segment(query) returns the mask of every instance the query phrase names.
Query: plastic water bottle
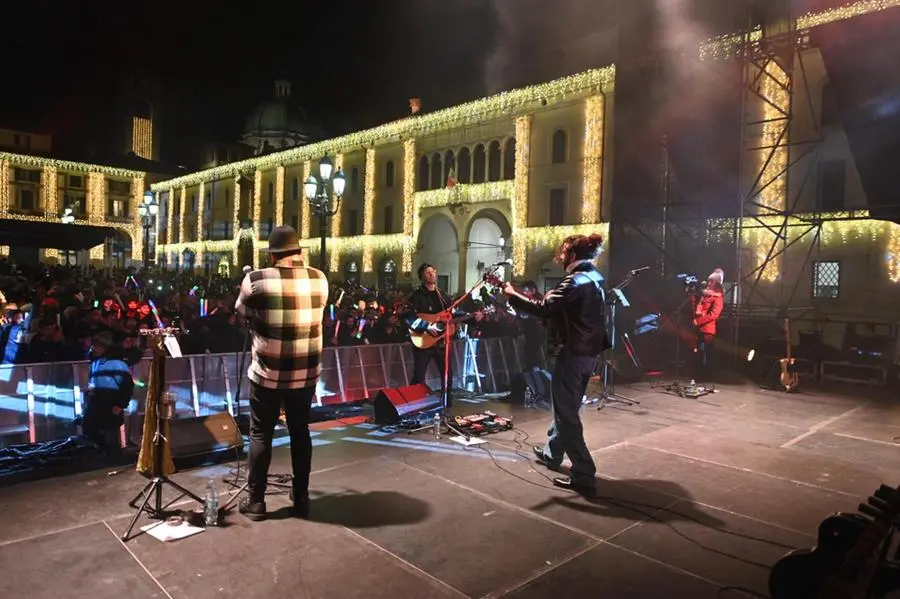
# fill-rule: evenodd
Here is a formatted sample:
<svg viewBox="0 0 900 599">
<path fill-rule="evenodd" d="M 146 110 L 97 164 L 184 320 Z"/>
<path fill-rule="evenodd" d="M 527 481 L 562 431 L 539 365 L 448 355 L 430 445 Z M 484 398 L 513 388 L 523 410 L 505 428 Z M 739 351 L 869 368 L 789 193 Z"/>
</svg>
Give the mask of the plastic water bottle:
<svg viewBox="0 0 900 599">
<path fill-rule="evenodd" d="M 204 512 L 205 524 L 208 526 L 218 526 L 218 517 L 219 505 L 218 496 L 214 487 L 214 481 L 210 479 L 207 486 L 207 490 L 205 500 L 205 508 Z"/>
<path fill-rule="evenodd" d="M 440 438 L 441 417 L 439 413 L 435 413 L 432 421 L 433 423 L 433 431 L 435 440 Z"/>
</svg>

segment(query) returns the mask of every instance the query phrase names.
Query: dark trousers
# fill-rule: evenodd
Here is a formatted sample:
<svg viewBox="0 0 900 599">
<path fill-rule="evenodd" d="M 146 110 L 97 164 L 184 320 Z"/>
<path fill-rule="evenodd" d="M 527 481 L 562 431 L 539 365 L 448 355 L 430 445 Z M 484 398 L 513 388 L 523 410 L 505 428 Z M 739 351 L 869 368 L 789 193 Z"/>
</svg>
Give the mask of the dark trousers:
<svg viewBox="0 0 900 599">
<path fill-rule="evenodd" d="M 251 382 L 250 397 L 250 446 L 248 462 L 248 490 L 251 501 L 258 502 L 264 501 L 271 458 L 274 431 L 283 401 L 290 440 L 295 502 L 307 497 L 312 454 L 312 447 L 309 428 L 311 405 L 315 392 L 315 387 L 308 387 L 297 389 L 273 389 L 265 388 Z"/>
<path fill-rule="evenodd" d="M 410 384 L 417 384 L 426 383 L 428 366 L 434 361 L 438 371 L 441 384 L 442 396 L 446 395 L 447 408 L 451 406 L 450 395 L 444 387 L 445 347 L 441 345 L 423 350 L 413 347 L 413 373 Z M 452 366 L 448 378 L 448 387 L 452 387 Z"/>
<path fill-rule="evenodd" d="M 714 346 L 715 336 L 698 332 L 697 333 L 696 351 L 694 355 L 694 379 L 699 382 L 711 382 L 713 378 L 714 356 Z"/>
<path fill-rule="evenodd" d="M 108 394 L 91 392 L 87 396 L 82 421 L 82 429 L 84 436 L 97 445 L 103 453 L 113 457 L 121 454 L 120 426 L 125 422 L 123 414 L 113 414 L 113 408 L 117 403 Z"/>
<path fill-rule="evenodd" d="M 588 356 L 569 357 L 561 356 L 556 358 L 553 368 L 551 385 L 552 395 L 553 422 L 548 431 L 548 441 L 543 451 L 550 466 L 558 466 L 563 460 L 567 454 L 572 464 L 571 475 L 573 483 L 593 486 L 596 467 L 584 440 L 583 426 L 579 414 L 587 385 L 595 367 L 596 358 Z"/>
</svg>

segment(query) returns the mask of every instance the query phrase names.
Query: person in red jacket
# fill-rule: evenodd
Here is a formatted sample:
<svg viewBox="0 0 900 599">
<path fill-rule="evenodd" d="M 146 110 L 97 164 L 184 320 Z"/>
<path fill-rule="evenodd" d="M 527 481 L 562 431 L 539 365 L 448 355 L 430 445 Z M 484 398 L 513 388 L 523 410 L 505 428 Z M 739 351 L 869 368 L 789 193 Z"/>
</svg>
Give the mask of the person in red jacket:
<svg viewBox="0 0 900 599">
<path fill-rule="evenodd" d="M 712 374 L 713 345 L 716 334 L 716 322 L 724 309 L 724 292 L 723 287 L 724 273 L 722 269 L 715 269 L 707 278 L 706 286 L 701 295 L 692 297 L 693 313 L 693 324 L 695 328 L 696 340 L 695 352 L 696 362 L 696 371 L 695 380 L 709 380 Z"/>
</svg>

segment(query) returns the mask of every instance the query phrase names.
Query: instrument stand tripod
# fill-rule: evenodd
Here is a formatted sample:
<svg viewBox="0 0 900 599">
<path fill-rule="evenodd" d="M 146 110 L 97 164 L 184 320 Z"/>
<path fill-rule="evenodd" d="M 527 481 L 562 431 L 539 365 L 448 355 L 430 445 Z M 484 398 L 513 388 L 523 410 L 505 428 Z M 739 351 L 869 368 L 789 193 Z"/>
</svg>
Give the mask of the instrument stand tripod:
<svg viewBox="0 0 900 599">
<path fill-rule="evenodd" d="M 602 378 L 603 388 L 598 398 L 593 400 L 589 400 L 589 403 L 598 403 L 597 409 L 599 410 L 612 403 L 618 403 L 630 406 L 640 405 L 639 401 L 616 392 L 614 381 L 614 357 L 617 344 L 616 319 L 616 309 L 620 302 L 627 308 L 629 304 L 621 291 L 632 283 L 643 270 L 637 269 L 629 272 L 628 276 L 618 285 L 612 289 L 610 294 L 604 299 L 607 305 L 606 324 L 606 329 L 609 335 L 610 347 L 606 352 L 610 359 L 602 359 Z"/>
<path fill-rule="evenodd" d="M 137 509 L 126 531 L 121 537 L 122 541 L 127 541 L 133 538 L 131 534 L 141 514 L 145 512 L 154 520 L 163 520 L 166 516 L 166 509 L 183 497 L 188 496 L 202 505 L 204 501 L 197 495 L 167 477 L 163 474 L 164 466 L 164 452 L 167 440 L 163 434 L 163 425 L 164 415 L 161 409 L 161 401 L 165 384 L 165 362 L 166 358 L 165 349 L 155 349 L 153 358 L 158 374 L 158 380 L 155 391 L 154 397 L 147 399 L 154 402 L 156 407 L 156 428 L 153 440 L 155 452 L 153 466 L 153 476 L 141 492 L 132 499 L 128 506 Z M 163 505 L 163 490 L 166 485 L 170 486 L 180 493 L 177 497 Z M 147 334 L 163 337 L 171 337 L 175 335 L 168 329 L 151 329 Z M 143 499 L 138 508 L 138 502 Z"/>
</svg>

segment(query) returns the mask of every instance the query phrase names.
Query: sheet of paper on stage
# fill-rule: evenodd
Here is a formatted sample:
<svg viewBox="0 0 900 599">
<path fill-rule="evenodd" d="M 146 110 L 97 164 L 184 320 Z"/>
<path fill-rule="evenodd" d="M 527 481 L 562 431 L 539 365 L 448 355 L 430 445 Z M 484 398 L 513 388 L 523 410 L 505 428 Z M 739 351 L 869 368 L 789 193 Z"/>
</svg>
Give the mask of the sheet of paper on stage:
<svg viewBox="0 0 900 599">
<path fill-rule="evenodd" d="M 485 440 L 474 437 L 467 439 L 459 435 L 450 437 L 450 440 L 465 446 L 472 446 L 479 445 L 487 443 Z"/>
<path fill-rule="evenodd" d="M 165 521 L 161 521 L 141 527 L 141 530 L 161 541 L 165 542 L 169 542 L 182 539 L 205 531 L 204 528 L 197 527 L 184 523 L 173 525 Z"/>
</svg>

